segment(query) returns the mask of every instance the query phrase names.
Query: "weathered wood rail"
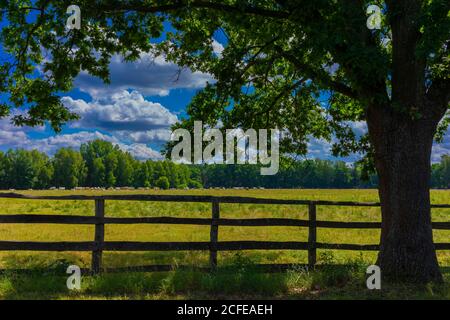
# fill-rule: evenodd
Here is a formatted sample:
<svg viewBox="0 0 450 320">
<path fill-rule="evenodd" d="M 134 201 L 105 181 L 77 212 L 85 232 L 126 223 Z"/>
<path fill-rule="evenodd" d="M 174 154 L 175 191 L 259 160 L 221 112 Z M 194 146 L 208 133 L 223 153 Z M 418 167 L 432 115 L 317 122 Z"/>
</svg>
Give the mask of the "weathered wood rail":
<svg viewBox="0 0 450 320">
<path fill-rule="evenodd" d="M 0 198 L 43 200 L 82 200 L 95 202 L 95 216 L 22 214 L 16 215 L 0 215 L 0 223 L 35 224 L 62 224 L 95 225 L 94 241 L 76 242 L 52 242 L 0 241 L 0 251 L 20 250 L 31 251 L 92 251 L 92 257 L 91 270 L 94 274 L 109 269 L 102 266 L 102 255 L 104 251 L 165 251 L 198 250 L 210 252 L 209 269 L 214 270 L 217 266 L 217 251 L 246 250 L 303 250 L 308 251 L 308 266 L 314 267 L 316 263 L 316 250 L 321 249 L 375 251 L 379 249 L 379 244 L 346 244 L 324 243 L 317 242 L 317 228 L 326 228 L 347 229 L 351 228 L 366 229 L 377 229 L 381 227 L 381 222 L 345 222 L 317 220 L 317 206 L 379 207 L 380 203 L 366 203 L 342 201 L 320 201 L 239 197 L 232 197 L 169 195 L 109 195 L 97 196 L 75 195 L 51 196 L 35 196 L 12 193 L 0 193 Z M 170 224 L 193 225 L 210 225 L 210 242 L 141 242 L 119 241 L 105 241 L 104 231 L 107 224 Z M 172 202 L 194 202 L 211 203 L 211 218 L 140 217 L 127 218 L 109 217 L 105 216 L 105 200 Z M 287 242 L 261 241 L 218 241 L 219 226 L 265 226 L 308 227 L 308 242 L 291 241 Z M 220 218 L 220 203 L 256 204 L 303 205 L 308 206 L 308 220 L 277 218 L 228 219 Z M 143 266 L 138 268 L 144 270 L 159 271 L 170 270 L 170 266 Z M 450 230 L 450 222 L 433 222 L 433 229 Z M 436 250 L 450 250 L 450 243 L 435 243 Z M 432 205 L 432 208 L 450 208 L 450 204 Z"/>
</svg>

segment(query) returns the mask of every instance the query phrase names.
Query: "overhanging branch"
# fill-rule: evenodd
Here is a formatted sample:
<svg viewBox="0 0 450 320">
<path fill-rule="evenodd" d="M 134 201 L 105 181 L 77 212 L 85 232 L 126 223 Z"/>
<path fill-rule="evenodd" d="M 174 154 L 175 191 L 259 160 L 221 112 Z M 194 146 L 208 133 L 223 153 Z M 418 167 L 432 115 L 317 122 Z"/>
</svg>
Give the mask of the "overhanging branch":
<svg viewBox="0 0 450 320">
<path fill-rule="evenodd" d="M 139 5 L 135 3 L 115 4 L 112 6 L 103 6 L 101 5 L 96 7 L 97 9 L 111 12 L 132 11 L 144 13 L 166 13 L 182 9 L 190 8 L 207 9 L 231 13 L 239 13 L 279 19 L 289 19 L 290 13 L 286 11 L 269 9 L 256 6 L 220 3 L 221 2 L 205 1 L 198 0 L 196 1 L 181 1 L 160 5 L 145 4 Z"/>
<path fill-rule="evenodd" d="M 301 72 L 307 77 L 317 82 L 330 89 L 353 99 L 359 98 L 357 92 L 350 87 L 340 82 L 333 80 L 328 73 L 322 70 L 321 72 L 312 68 L 306 64 L 302 62 L 294 55 L 290 53 L 283 50 L 282 48 L 278 47 L 278 51 L 281 55 L 285 59 L 290 62 Z"/>
</svg>

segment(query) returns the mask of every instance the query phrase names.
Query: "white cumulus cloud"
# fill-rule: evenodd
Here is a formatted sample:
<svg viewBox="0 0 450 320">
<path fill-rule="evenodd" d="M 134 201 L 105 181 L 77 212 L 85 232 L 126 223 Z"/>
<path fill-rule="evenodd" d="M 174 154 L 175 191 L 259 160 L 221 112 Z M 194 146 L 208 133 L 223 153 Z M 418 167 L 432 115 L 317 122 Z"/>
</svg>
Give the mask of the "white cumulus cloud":
<svg viewBox="0 0 450 320">
<path fill-rule="evenodd" d="M 122 150 L 129 153 L 136 158 L 140 160 L 155 159 L 161 159 L 162 157 L 160 153 L 143 144 L 130 144 L 132 145 L 125 144 L 115 137 L 101 133 L 97 131 L 93 132 L 81 131 L 80 132 L 69 134 L 63 134 L 41 139 L 28 139 L 26 144 L 23 147 L 27 149 L 37 149 L 50 155 L 54 154 L 59 149 L 63 147 L 68 147 L 77 150 L 80 148 L 81 144 L 98 139 L 110 142 L 114 145 L 116 145 Z"/>
<path fill-rule="evenodd" d="M 151 54 L 147 53 L 143 53 L 138 61 L 132 62 L 125 62 L 121 56 L 117 55 L 112 57 L 110 65 L 110 76 L 111 82 L 109 85 L 105 85 L 102 80 L 91 76 L 85 72 L 81 73 L 75 80 L 75 86 L 82 91 L 87 93 L 97 100 L 119 91 L 132 89 L 140 92 L 146 96 L 167 96 L 172 89 L 199 89 L 204 87 L 207 82 L 213 82 L 214 80 L 211 75 L 200 72 L 194 72 L 185 68 L 181 68 L 176 64 L 166 61 L 163 57 L 159 56 L 155 57 Z M 221 52 L 220 43 L 216 42 L 215 49 Z"/>
<path fill-rule="evenodd" d="M 103 130 L 107 132 L 121 137 L 132 142 L 141 143 L 161 142 L 166 141 L 170 138 L 170 126 L 177 122 L 178 118 L 161 104 L 148 101 L 141 94 L 136 91 L 130 93 L 126 91 L 122 91 L 113 95 L 106 99 L 89 102 L 80 99 L 76 100 L 69 97 L 64 97 L 63 100 L 64 105 L 80 116 L 80 120 L 72 123 L 71 127 L 98 130 Z"/>
</svg>

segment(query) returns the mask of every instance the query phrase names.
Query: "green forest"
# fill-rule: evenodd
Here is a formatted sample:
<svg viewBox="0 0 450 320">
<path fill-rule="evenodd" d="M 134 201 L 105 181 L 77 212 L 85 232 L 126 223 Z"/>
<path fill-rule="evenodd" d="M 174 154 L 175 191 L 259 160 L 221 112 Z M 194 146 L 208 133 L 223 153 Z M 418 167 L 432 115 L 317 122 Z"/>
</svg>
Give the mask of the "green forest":
<svg viewBox="0 0 450 320">
<path fill-rule="evenodd" d="M 176 164 L 168 160 L 162 161 L 139 161 L 110 142 L 95 140 L 84 144 L 77 150 L 62 147 L 51 157 L 36 150 L 18 149 L 0 153 L 0 189 L 36 189 L 90 187 L 112 188 L 117 187 L 150 187 L 164 189 L 175 188 L 179 189 L 194 188 L 230 188 L 235 187 L 252 188 L 376 188 L 378 180 L 376 175 L 367 175 L 357 163 L 349 165 L 342 161 L 281 159 L 279 174 L 272 176 L 261 176 L 259 165 L 221 165 L 217 164 L 197 165 Z M 442 157 L 441 162 L 433 165 L 431 187 L 436 188 L 450 188 L 450 155 Z"/>
</svg>

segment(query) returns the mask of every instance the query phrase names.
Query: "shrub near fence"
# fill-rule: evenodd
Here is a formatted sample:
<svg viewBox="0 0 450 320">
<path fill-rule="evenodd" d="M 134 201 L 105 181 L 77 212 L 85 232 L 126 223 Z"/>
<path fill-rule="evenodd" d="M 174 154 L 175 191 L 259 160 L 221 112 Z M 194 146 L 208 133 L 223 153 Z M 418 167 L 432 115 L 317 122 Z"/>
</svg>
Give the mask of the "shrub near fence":
<svg viewBox="0 0 450 320">
<path fill-rule="evenodd" d="M 380 248 L 378 244 L 371 245 L 323 243 L 317 242 L 317 228 L 353 229 L 377 229 L 381 227 L 381 222 L 353 222 L 321 221 L 316 218 L 317 206 L 379 207 L 380 203 L 371 203 L 295 200 L 239 197 L 194 196 L 186 195 L 115 195 L 93 196 L 74 195 L 54 196 L 34 196 L 11 193 L 1 193 L 0 198 L 44 200 L 72 200 L 95 201 L 95 215 L 89 216 L 20 214 L 21 215 L 0 215 L 0 223 L 35 224 L 66 224 L 95 225 L 94 241 L 85 242 L 40 242 L 0 241 L 0 251 L 6 251 L 24 250 L 31 251 L 92 251 L 91 273 L 95 274 L 105 271 L 117 271 L 102 266 L 102 251 L 167 251 L 204 250 L 210 252 L 209 270 L 214 270 L 217 266 L 217 251 L 254 250 L 308 250 L 308 267 L 314 267 L 316 263 L 316 249 L 323 249 L 369 251 L 376 251 Z M 192 225 L 210 225 L 210 242 L 148 242 L 104 241 L 104 228 L 106 224 L 169 224 Z M 140 217 L 128 218 L 105 217 L 105 204 L 106 200 L 123 201 L 187 202 L 211 203 L 211 218 Z M 309 229 L 308 242 L 240 241 L 218 241 L 219 226 L 292 226 L 305 227 Z M 224 219 L 220 217 L 220 203 L 299 205 L 308 206 L 308 220 L 280 218 Z M 152 271 L 167 271 L 173 267 L 165 265 L 141 266 L 134 269 Z M 433 222 L 433 229 L 450 230 L 450 222 Z M 450 250 L 450 243 L 435 243 L 436 250 Z M 268 269 L 281 269 L 284 265 L 259 265 Z M 450 208 L 450 203 L 440 205 L 432 205 L 432 208 Z"/>
</svg>

